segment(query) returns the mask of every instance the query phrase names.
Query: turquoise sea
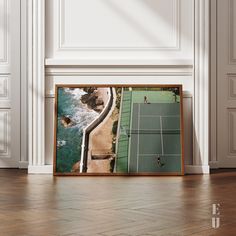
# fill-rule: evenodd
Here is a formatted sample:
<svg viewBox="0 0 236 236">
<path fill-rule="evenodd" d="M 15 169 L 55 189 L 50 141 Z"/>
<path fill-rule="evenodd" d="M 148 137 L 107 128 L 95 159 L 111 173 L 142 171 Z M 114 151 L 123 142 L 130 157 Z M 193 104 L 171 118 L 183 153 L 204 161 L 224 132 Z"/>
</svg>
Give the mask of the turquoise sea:
<svg viewBox="0 0 236 236">
<path fill-rule="evenodd" d="M 96 118 L 99 114 L 93 110 L 88 108 L 86 104 L 81 103 L 80 99 L 83 94 L 87 94 L 82 89 L 74 88 L 71 89 L 67 88 L 58 88 L 58 104 L 57 136 L 57 143 L 56 166 L 56 171 L 60 173 L 67 172 L 71 172 L 73 166 L 76 162 L 80 161 L 81 153 L 81 146 L 83 133 L 83 129 Z M 73 126 L 65 128 L 61 123 L 61 116 L 66 116 L 70 118 L 74 124 Z"/>
</svg>

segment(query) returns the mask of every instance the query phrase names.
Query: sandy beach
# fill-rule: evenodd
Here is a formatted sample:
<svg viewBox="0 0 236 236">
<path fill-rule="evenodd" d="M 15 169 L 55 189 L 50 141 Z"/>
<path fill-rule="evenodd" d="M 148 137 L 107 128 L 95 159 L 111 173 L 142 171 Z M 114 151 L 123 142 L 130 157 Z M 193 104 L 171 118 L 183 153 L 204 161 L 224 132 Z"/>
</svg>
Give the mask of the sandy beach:
<svg viewBox="0 0 236 236">
<path fill-rule="evenodd" d="M 90 98 L 93 97 L 97 99 L 93 100 L 93 105 L 98 101 L 99 101 L 99 105 L 95 105 L 94 108 L 91 108 L 88 104 L 88 109 L 92 109 L 100 113 L 102 112 L 105 106 L 109 99 L 109 88 L 98 88 L 91 93 L 90 94 Z M 96 170 L 98 165 L 95 163 L 98 161 L 94 160 L 95 161 L 91 160 L 91 156 L 92 155 L 88 154 L 88 169 L 91 169 L 92 165 L 93 166 L 92 170 Z M 76 163 L 75 163 L 72 168 L 72 172 L 79 172 L 80 170 L 80 161 Z M 88 146 L 93 146 L 93 144 L 92 144 Z M 91 140 L 91 138 L 89 142 L 90 144 Z M 94 141 L 95 143 L 97 142 L 95 141 Z M 105 163 L 104 167 L 106 165 Z M 85 104 L 84 101 L 83 103 Z M 102 106 L 101 104 L 102 102 Z M 91 137 L 91 134 L 90 135 Z"/>
<path fill-rule="evenodd" d="M 113 104 L 112 108 L 108 115 L 101 124 L 97 127 L 90 133 L 89 142 L 88 164 L 88 167 L 87 172 L 90 173 L 110 173 L 110 165 L 112 154 L 112 146 L 113 138 L 112 129 L 114 121 L 116 120 L 118 116 L 117 115 L 115 111 L 116 109 L 115 104 Z M 98 91 L 99 96 L 101 96 L 104 102 L 104 104 L 106 104 L 109 98 L 108 93 L 108 89 L 110 88 L 99 88 Z M 101 155 L 106 153 L 110 154 L 110 158 L 103 160 L 92 160 L 91 158 L 93 153 L 97 153 L 96 154 L 100 153 Z"/>
<path fill-rule="evenodd" d="M 98 99 L 102 99 L 104 103 L 104 107 L 105 105 L 108 101 L 109 97 L 108 94 L 109 88 L 98 88 L 97 91 Z"/>
</svg>

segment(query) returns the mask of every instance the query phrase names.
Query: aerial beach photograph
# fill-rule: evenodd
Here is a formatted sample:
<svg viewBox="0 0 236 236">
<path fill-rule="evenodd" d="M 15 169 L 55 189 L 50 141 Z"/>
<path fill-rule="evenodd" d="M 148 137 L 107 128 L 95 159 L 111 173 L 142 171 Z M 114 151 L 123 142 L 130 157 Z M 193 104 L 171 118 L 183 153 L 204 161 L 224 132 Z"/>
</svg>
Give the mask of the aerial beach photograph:
<svg viewBox="0 0 236 236">
<path fill-rule="evenodd" d="M 54 174 L 67 174 L 71 175 L 88 174 L 164 174 L 166 173 L 179 174 L 183 173 L 183 166 L 181 120 L 181 86 L 169 87 L 164 86 L 156 87 L 124 87 L 118 86 L 108 87 L 104 86 L 90 87 L 81 87 L 75 86 L 57 86 L 56 119 L 56 127 L 54 167 Z"/>
</svg>

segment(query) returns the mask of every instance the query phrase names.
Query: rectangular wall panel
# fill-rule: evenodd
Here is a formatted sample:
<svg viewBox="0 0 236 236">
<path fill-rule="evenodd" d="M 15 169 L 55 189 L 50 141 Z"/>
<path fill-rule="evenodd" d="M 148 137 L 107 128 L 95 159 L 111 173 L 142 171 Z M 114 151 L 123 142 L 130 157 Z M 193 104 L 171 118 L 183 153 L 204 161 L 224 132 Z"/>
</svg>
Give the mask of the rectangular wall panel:
<svg viewBox="0 0 236 236">
<path fill-rule="evenodd" d="M 179 36 L 178 32 L 179 26 L 179 0 L 144 0 L 140 1 L 134 0 L 127 0 L 121 4 L 121 0 L 69 0 L 59 0 L 59 34 L 60 49 L 76 50 L 89 48 L 92 49 L 116 49 L 153 49 L 179 49 Z"/>
<path fill-rule="evenodd" d="M 10 154 L 9 144 L 10 134 L 10 114 L 9 110 L 6 110 L 0 109 L 0 156 L 9 156 Z"/>
<path fill-rule="evenodd" d="M 21 26 L 20 28 L 21 18 L 21 1 L 17 0 L 0 0 L 0 168 L 14 168 L 18 167 L 21 153 L 20 146 L 21 141 L 20 136 L 21 126 L 20 128 L 21 116 L 20 112 L 21 106 L 20 94 L 21 84 L 21 72 L 20 68 L 21 64 L 20 57 L 21 57 L 20 46 L 21 41 L 20 34 Z"/>
<path fill-rule="evenodd" d="M 1 100 L 5 100 L 9 99 L 10 90 L 9 85 L 9 77 L 6 75 L 0 75 L 0 102 Z"/>
<path fill-rule="evenodd" d="M 0 0 L 0 65 L 8 62 L 8 54 L 9 54 L 8 42 L 9 24 L 8 19 L 9 11 L 8 4 L 8 0 Z"/>
<path fill-rule="evenodd" d="M 217 73 L 215 77 L 217 80 L 216 84 L 217 88 L 216 100 L 217 104 L 217 115 L 216 119 L 217 123 L 217 143 L 216 147 L 217 155 L 217 163 L 220 168 L 236 168 L 236 42 L 235 44 L 236 37 L 236 33 L 235 29 L 236 25 L 236 0 L 219 1 L 217 3 L 217 37 L 216 41 L 217 51 L 216 71 Z"/>
<path fill-rule="evenodd" d="M 236 25 L 236 1 L 234 0 L 229 0 L 229 38 L 230 36 L 229 45 L 229 60 L 230 64 L 235 64 L 236 62 L 236 29 L 235 31 Z"/>
<path fill-rule="evenodd" d="M 10 108 L 9 100 L 10 96 L 9 79 L 9 75 L 5 73 L 7 72 L 3 66 L 9 63 L 9 29 L 10 31 L 9 22 L 9 0 L 0 0 L 0 157 L 9 157 L 10 153 L 9 143 L 10 139 L 10 109 L 4 109 L 6 108 Z"/>
<path fill-rule="evenodd" d="M 229 125 L 228 129 L 229 137 L 228 144 L 229 142 L 229 155 L 235 155 L 236 153 L 236 109 L 228 109 Z"/>
<path fill-rule="evenodd" d="M 67 60 L 73 60 L 77 59 L 84 60 L 92 59 L 100 61 L 109 58 L 116 59 L 130 59 L 135 58 L 140 60 L 144 59 L 157 60 L 191 60 L 193 55 L 193 25 L 194 21 L 193 14 L 193 0 L 128 0 L 124 1 L 116 0 L 52 0 L 46 2 L 46 58 L 47 56 L 46 64 L 50 60 L 56 59 Z"/>
</svg>

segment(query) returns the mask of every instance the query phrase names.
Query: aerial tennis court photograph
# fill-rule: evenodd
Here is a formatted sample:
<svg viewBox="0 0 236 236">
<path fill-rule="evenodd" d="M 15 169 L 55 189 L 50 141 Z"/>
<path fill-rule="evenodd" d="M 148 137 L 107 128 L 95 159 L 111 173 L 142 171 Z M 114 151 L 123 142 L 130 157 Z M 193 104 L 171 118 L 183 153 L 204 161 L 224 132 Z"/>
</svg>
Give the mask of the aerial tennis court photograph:
<svg viewBox="0 0 236 236">
<path fill-rule="evenodd" d="M 183 163 L 183 128 L 182 85 L 155 85 L 150 86 L 136 85 L 114 86 L 96 85 L 92 86 L 64 85 L 56 87 L 56 112 L 54 170 L 54 175 L 77 175 L 90 174 L 119 175 L 180 175 L 184 174 Z"/>
</svg>

